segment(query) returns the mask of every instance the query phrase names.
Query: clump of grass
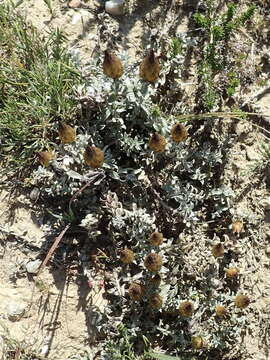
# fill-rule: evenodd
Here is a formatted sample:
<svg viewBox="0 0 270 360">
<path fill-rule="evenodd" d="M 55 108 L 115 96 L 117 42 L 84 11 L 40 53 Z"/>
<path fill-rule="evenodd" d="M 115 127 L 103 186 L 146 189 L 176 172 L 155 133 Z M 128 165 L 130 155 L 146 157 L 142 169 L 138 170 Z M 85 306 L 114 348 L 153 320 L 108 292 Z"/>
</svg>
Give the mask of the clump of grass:
<svg viewBox="0 0 270 360">
<path fill-rule="evenodd" d="M 1 55 L 0 87 L 1 91 L 1 114 L 0 121 L 1 143 L 0 154 L 3 160 L 16 170 L 24 168 L 33 160 L 32 156 L 34 152 L 48 149 L 53 138 L 52 132 L 60 120 L 67 120 L 75 116 L 75 93 L 74 86 L 80 82 L 80 73 L 72 62 L 65 46 L 66 37 L 58 30 L 53 31 L 46 39 L 19 14 L 11 7 L 0 4 L 0 24 L 2 33 L 0 41 Z"/>
<path fill-rule="evenodd" d="M 236 74 L 240 70 L 231 71 L 233 64 L 233 57 L 232 53 L 228 48 L 228 42 L 233 35 L 235 35 L 240 27 L 245 25 L 251 19 L 254 14 L 256 9 L 256 5 L 251 5 L 244 11 L 239 14 L 237 6 L 233 3 L 228 3 L 226 11 L 222 14 L 218 16 L 216 10 L 217 5 L 215 1 L 211 0 L 205 0 L 206 10 L 205 14 L 196 12 L 193 17 L 196 24 L 204 30 L 204 36 L 203 55 L 199 66 L 199 70 L 201 81 L 203 105 L 206 110 L 211 110 L 217 106 L 222 95 L 220 88 L 215 82 L 215 76 L 219 73 L 226 70 L 227 76 L 227 81 L 225 81 L 225 91 L 228 97 L 233 95 L 240 84 L 240 80 Z M 229 65 L 230 71 L 227 70 Z"/>
</svg>

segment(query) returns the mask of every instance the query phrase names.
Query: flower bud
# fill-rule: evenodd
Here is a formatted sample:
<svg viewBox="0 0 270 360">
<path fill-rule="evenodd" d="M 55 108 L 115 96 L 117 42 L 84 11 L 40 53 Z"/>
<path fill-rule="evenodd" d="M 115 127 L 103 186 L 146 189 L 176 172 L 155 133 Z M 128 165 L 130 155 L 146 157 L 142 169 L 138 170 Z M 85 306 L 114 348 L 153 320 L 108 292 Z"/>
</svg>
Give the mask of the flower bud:
<svg viewBox="0 0 270 360">
<path fill-rule="evenodd" d="M 162 258 L 159 254 L 153 253 L 149 253 L 145 258 L 144 262 L 144 266 L 150 271 L 155 272 L 155 271 L 159 271 L 162 265 Z"/>
<path fill-rule="evenodd" d="M 178 142 L 184 141 L 188 137 L 188 133 L 186 128 L 182 123 L 178 123 L 174 125 L 173 126 L 171 132 L 171 136 L 173 140 L 173 141 Z"/>
<path fill-rule="evenodd" d="M 194 306 L 192 302 L 189 301 L 185 301 L 181 303 L 179 307 L 179 311 L 182 316 L 187 317 L 191 317 L 193 315 L 194 311 Z"/>
<path fill-rule="evenodd" d="M 87 146 L 84 153 L 84 159 L 87 165 L 91 166 L 92 168 L 96 168 L 101 167 L 104 161 L 104 152 L 100 149 L 98 147 L 92 146 Z"/>
<path fill-rule="evenodd" d="M 167 142 L 164 136 L 161 135 L 157 133 L 154 133 L 150 139 L 149 142 L 149 146 L 152 151 L 157 152 L 163 152 L 165 149 Z"/>
<path fill-rule="evenodd" d="M 154 232 L 150 235 L 150 239 L 149 240 L 151 245 L 158 246 L 162 244 L 163 242 L 163 234 L 159 232 Z"/>
</svg>

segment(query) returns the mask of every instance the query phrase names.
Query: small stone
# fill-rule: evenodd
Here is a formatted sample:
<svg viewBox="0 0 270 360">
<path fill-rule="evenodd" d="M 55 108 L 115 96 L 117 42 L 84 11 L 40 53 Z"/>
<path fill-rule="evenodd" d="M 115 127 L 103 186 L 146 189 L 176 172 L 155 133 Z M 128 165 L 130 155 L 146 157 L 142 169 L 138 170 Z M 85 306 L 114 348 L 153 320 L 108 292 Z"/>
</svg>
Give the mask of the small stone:
<svg viewBox="0 0 270 360">
<path fill-rule="evenodd" d="M 32 201 L 36 202 L 38 200 L 40 193 L 40 192 L 39 188 L 36 187 L 31 190 L 33 191 L 31 191 L 29 196 Z"/>
<path fill-rule="evenodd" d="M 26 267 L 27 272 L 33 274 L 37 274 L 40 266 L 42 262 L 41 260 L 37 259 L 38 260 L 31 261 L 27 263 L 25 267 Z"/>
<path fill-rule="evenodd" d="M 71 23 L 72 25 L 81 24 L 82 20 L 81 14 L 79 12 L 75 12 L 72 18 Z"/>
<path fill-rule="evenodd" d="M 265 250 L 266 255 L 269 256 L 270 256 L 270 246 L 267 246 Z"/>
<path fill-rule="evenodd" d="M 26 304 L 21 302 L 10 302 L 7 307 L 7 313 L 10 320 L 15 321 L 19 320 L 22 316 L 23 316 L 26 309 Z"/>
<path fill-rule="evenodd" d="M 79 0 L 71 0 L 68 4 L 69 7 L 72 8 L 79 8 L 81 5 L 81 1 Z"/>
<path fill-rule="evenodd" d="M 123 15 L 124 13 L 124 0 L 109 0 L 111 1 L 106 1 L 105 6 L 105 11 L 111 15 Z"/>
</svg>

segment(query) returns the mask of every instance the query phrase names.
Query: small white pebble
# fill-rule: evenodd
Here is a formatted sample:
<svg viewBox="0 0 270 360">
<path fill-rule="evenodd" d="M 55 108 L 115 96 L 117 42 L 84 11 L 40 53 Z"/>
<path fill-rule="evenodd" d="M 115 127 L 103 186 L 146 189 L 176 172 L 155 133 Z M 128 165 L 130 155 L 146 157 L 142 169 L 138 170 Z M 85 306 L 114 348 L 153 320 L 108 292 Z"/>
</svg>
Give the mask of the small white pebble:
<svg viewBox="0 0 270 360">
<path fill-rule="evenodd" d="M 26 264 L 25 267 L 28 273 L 35 274 L 37 274 L 40 266 L 42 262 L 41 260 L 37 259 L 38 260 L 31 261 Z"/>
<path fill-rule="evenodd" d="M 24 313 L 26 309 L 27 304 L 20 302 L 10 302 L 7 307 L 7 313 L 10 320 L 14 321 L 19 320 L 21 316 L 23 316 Z"/>
<path fill-rule="evenodd" d="M 124 0 L 109 0 L 111 1 L 106 1 L 105 6 L 105 11 L 110 14 L 113 15 L 123 15 L 124 11 Z"/>
<path fill-rule="evenodd" d="M 79 8 L 81 5 L 81 1 L 79 0 L 71 0 L 68 4 L 69 7 L 72 8 Z"/>
</svg>

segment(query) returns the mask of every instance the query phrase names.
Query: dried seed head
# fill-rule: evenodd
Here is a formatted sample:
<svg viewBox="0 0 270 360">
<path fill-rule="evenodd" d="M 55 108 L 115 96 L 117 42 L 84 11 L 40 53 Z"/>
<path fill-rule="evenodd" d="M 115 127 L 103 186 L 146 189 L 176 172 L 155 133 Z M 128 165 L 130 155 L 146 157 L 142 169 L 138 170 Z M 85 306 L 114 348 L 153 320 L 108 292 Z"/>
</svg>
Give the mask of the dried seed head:
<svg viewBox="0 0 270 360">
<path fill-rule="evenodd" d="M 144 295 L 144 287 L 142 285 L 135 283 L 131 283 L 128 290 L 129 296 L 130 296 L 132 300 L 136 301 L 140 301 Z"/>
<path fill-rule="evenodd" d="M 133 262 L 134 258 L 134 254 L 132 250 L 126 248 L 126 249 L 121 250 L 120 255 L 120 260 L 125 264 L 129 264 Z"/>
<path fill-rule="evenodd" d="M 162 297 L 158 294 L 155 294 L 150 297 L 149 302 L 150 306 L 155 309 L 160 309 L 162 307 L 163 301 Z"/>
<path fill-rule="evenodd" d="M 235 306 L 239 308 L 246 308 L 250 303 L 250 298 L 249 300 L 248 296 L 241 294 L 240 294 L 236 296 L 234 302 L 235 302 Z"/>
<path fill-rule="evenodd" d="M 188 133 L 186 128 L 183 124 L 179 123 L 178 123 L 174 125 L 173 126 L 171 132 L 171 136 L 173 140 L 173 141 L 178 142 L 184 141 L 188 137 Z"/>
<path fill-rule="evenodd" d="M 158 246 L 162 244 L 163 242 L 163 234 L 159 232 L 154 232 L 150 235 L 150 239 L 149 240 L 151 245 Z"/>
<path fill-rule="evenodd" d="M 227 315 L 227 310 L 224 306 L 218 305 L 217 305 L 215 309 L 216 314 L 218 317 L 223 318 Z"/>
<path fill-rule="evenodd" d="M 69 125 L 65 123 L 61 123 L 60 122 L 58 131 L 60 140 L 62 143 L 66 144 L 74 142 L 76 138 L 76 132 L 74 128 L 73 128 Z"/>
<path fill-rule="evenodd" d="M 151 49 L 147 55 L 144 58 L 140 65 L 139 70 L 139 74 L 142 79 L 149 82 L 154 82 L 158 79 L 160 71 L 160 66 L 158 58 L 155 55 L 154 51 Z"/>
<path fill-rule="evenodd" d="M 42 152 L 38 152 L 37 154 L 38 160 L 42 165 L 46 167 L 47 166 L 48 166 L 51 160 L 55 157 L 53 153 L 48 151 L 44 151 Z"/>
<path fill-rule="evenodd" d="M 92 146 L 87 146 L 84 153 L 84 159 L 87 165 L 92 166 L 90 167 L 96 168 L 101 167 L 104 161 L 104 152 L 100 149 L 98 147 Z"/>
<path fill-rule="evenodd" d="M 161 281 L 161 276 L 159 274 L 155 274 L 151 279 L 150 281 L 153 286 L 158 287 L 160 285 Z"/>
<path fill-rule="evenodd" d="M 222 243 L 220 243 L 215 245 L 214 245 L 212 249 L 212 255 L 215 257 L 222 257 L 224 254 L 224 247 Z"/>
<path fill-rule="evenodd" d="M 226 276 L 227 278 L 232 279 L 236 278 L 237 277 L 239 272 L 237 268 L 231 267 L 233 268 L 229 268 L 225 270 Z"/>
<path fill-rule="evenodd" d="M 188 301 L 185 301 L 181 303 L 179 307 L 179 311 L 181 315 L 187 317 L 191 317 L 193 315 L 194 311 L 194 306 L 192 302 Z"/>
<path fill-rule="evenodd" d="M 192 348 L 194 349 L 198 349 L 196 350 L 203 348 L 204 344 L 203 339 L 201 336 L 193 336 L 191 340 Z"/>
<path fill-rule="evenodd" d="M 244 226 L 243 222 L 239 221 L 236 221 L 232 223 L 232 232 L 235 233 L 239 234 L 244 231 Z"/>
<path fill-rule="evenodd" d="M 106 50 L 104 54 L 103 69 L 104 74 L 114 79 L 116 79 L 122 76 L 123 72 L 123 66 L 120 59 L 113 53 L 107 50 Z"/>
<path fill-rule="evenodd" d="M 157 133 L 154 133 L 150 139 L 149 142 L 149 146 L 152 151 L 157 152 L 163 152 L 165 149 L 167 142 L 164 136 L 161 135 Z"/>
<path fill-rule="evenodd" d="M 159 254 L 153 253 L 149 253 L 145 258 L 144 262 L 144 266 L 150 271 L 156 272 L 154 271 L 159 271 L 162 265 L 162 258 Z"/>
</svg>

